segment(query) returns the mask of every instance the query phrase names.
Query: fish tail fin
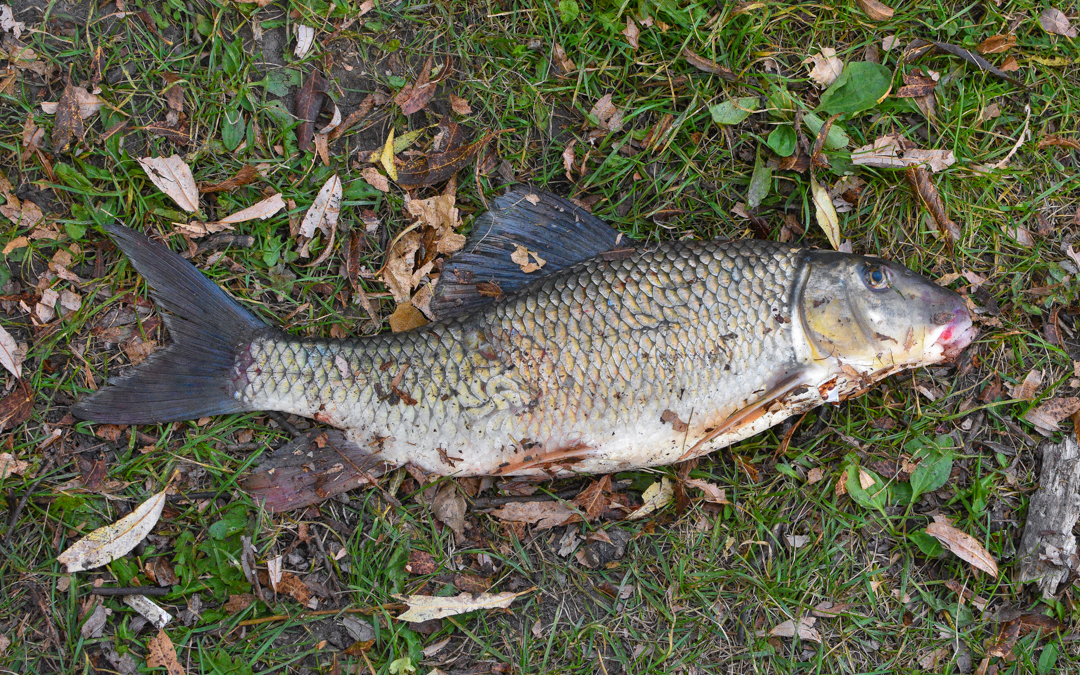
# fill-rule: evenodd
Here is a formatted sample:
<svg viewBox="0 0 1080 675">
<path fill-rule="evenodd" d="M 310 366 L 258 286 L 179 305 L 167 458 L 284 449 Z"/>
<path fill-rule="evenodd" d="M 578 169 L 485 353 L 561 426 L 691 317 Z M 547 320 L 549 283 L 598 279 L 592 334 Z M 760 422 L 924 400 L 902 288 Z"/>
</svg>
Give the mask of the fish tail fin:
<svg viewBox="0 0 1080 675">
<path fill-rule="evenodd" d="M 188 420 L 210 415 L 245 411 L 251 409 L 235 396 L 233 370 L 238 356 L 255 337 L 270 330 L 267 325 L 244 308 L 186 260 L 163 245 L 125 226 L 111 223 L 105 229 L 149 284 L 154 301 L 165 311 L 162 315 L 173 342 L 168 347 L 153 354 L 131 374 L 118 380 L 72 407 L 72 413 L 78 417 L 97 422 L 119 424 L 146 424 Z"/>
</svg>

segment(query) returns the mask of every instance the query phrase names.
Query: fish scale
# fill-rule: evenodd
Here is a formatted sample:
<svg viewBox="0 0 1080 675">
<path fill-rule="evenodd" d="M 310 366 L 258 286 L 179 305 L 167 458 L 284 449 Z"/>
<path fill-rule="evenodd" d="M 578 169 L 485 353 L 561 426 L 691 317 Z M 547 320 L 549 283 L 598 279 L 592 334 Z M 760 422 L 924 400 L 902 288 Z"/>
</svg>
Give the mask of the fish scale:
<svg viewBox="0 0 1080 675">
<path fill-rule="evenodd" d="M 72 408 L 79 417 L 116 424 L 159 423 L 251 410 L 274 410 L 307 416 L 329 425 L 286 446 L 244 481 L 245 488 L 274 511 L 305 505 L 372 480 L 381 471 L 408 463 L 438 474 L 547 477 L 623 470 L 678 462 L 739 441 L 813 407 L 859 394 L 892 373 L 956 357 L 976 335 L 963 299 L 898 264 L 874 258 L 760 241 L 683 241 L 653 245 L 630 242 L 586 211 L 553 195 L 520 186 L 493 200 L 492 209 L 476 218 L 464 248 L 444 262 L 429 305 L 441 320 L 411 331 L 342 340 L 302 340 L 268 326 L 168 248 L 118 224 L 105 228 L 147 280 L 174 343 Z M 513 261 L 523 254 L 546 264 L 530 273 Z"/>
<path fill-rule="evenodd" d="M 638 250 L 619 260 L 593 259 L 556 273 L 471 317 L 433 324 L 411 332 L 338 342 L 290 339 L 279 335 L 256 340 L 250 346 L 250 363 L 238 379 L 247 383 L 237 392 L 247 407 L 300 413 L 351 431 L 350 439 L 361 447 L 379 446 L 381 456 L 393 462 L 411 461 L 428 471 L 487 475 L 530 454 L 535 457 L 515 473 L 537 473 L 544 457 L 577 447 L 587 457 L 568 464 L 568 470 L 587 470 L 597 463 L 624 463 L 605 450 L 624 428 L 647 439 L 666 434 L 674 441 L 695 440 L 660 419 L 664 410 L 673 410 L 682 420 L 722 418 L 745 404 L 753 393 L 768 388 L 776 374 L 796 367 L 790 328 L 776 319 L 776 312 L 786 312 L 800 262 L 800 249 L 767 241 L 732 242 L 679 242 Z M 673 451 L 671 446 L 648 463 L 666 462 Z"/>
</svg>

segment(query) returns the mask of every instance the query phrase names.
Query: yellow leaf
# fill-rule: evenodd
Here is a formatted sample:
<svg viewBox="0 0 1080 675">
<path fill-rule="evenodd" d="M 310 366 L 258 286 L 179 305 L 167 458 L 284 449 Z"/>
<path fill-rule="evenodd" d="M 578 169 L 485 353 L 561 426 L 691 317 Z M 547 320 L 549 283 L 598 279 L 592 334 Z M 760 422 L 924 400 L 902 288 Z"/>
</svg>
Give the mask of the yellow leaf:
<svg viewBox="0 0 1080 675">
<path fill-rule="evenodd" d="M 394 130 L 391 129 L 380 158 L 380 162 L 386 171 L 389 177 L 396 182 L 398 178 L 396 167 L 394 161 Z"/>
<path fill-rule="evenodd" d="M 834 250 L 839 250 L 841 236 L 839 228 L 838 216 L 826 189 L 817 182 L 815 177 L 811 173 L 810 182 L 812 198 L 815 206 L 816 218 L 819 224 L 827 236 Z"/>
</svg>

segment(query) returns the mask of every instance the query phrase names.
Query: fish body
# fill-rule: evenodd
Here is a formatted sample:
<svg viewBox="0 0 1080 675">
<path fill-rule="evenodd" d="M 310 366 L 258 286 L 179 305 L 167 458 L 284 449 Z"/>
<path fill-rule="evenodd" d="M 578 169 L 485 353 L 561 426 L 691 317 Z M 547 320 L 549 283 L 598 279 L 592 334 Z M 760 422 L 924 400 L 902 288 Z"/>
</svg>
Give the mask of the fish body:
<svg viewBox="0 0 1080 675">
<path fill-rule="evenodd" d="M 124 227 L 110 231 L 148 280 L 166 314 L 175 345 L 127 378 L 76 406 L 80 416 L 108 422 L 152 422 L 188 419 L 212 412 L 275 410 L 310 417 L 344 431 L 331 451 L 346 458 L 340 471 L 360 475 L 377 460 L 385 467 L 409 463 L 438 474 L 552 477 L 663 465 L 699 456 L 747 437 L 827 401 L 838 401 L 860 392 L 891 373 L 952 358 L 975 337 L 970 316 L 960 297 L 888 261 L 751 240 L 613 246 L 613 230 L 554 196 L 518 189 L 501 198 L 465 246 L 466 254 L 447 263 L 434 304 L 447 318 L 407 332 L 341 340 L 301 340 L 260 323 L 182 259 Z M 597 230 L 551 273 L 527 275 L 507 258 L 517 244 L 553 252 L 561 237 L 541 237 L 558 228 Z M 501 281 L 505 296 L 495 300 L 475 294 L 478 283 Z M 199 372 L 190 370 L 209 335 Z"/>
</svg>

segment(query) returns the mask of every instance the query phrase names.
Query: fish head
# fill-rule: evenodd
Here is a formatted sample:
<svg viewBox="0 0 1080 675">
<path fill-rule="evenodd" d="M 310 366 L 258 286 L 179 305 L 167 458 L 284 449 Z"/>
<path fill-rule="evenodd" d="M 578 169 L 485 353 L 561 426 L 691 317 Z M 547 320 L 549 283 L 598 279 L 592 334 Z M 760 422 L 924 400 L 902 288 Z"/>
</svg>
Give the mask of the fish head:
<svg viewBox="0 0 1080 675">
<path fill-rule="evenodd" d="M 875 257 L 823 251 L 809 252 L 799 305 L 803 328 L 814 359 L 838 361 L 864 373 L 900 370 L 954 359 L 971 343 L 977 333 L 964 300 L 956 293 L 940 286 L 900 264 Z"/>
</svg>

